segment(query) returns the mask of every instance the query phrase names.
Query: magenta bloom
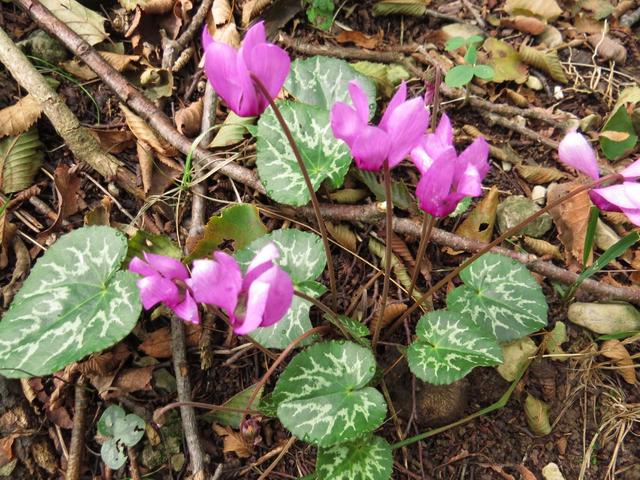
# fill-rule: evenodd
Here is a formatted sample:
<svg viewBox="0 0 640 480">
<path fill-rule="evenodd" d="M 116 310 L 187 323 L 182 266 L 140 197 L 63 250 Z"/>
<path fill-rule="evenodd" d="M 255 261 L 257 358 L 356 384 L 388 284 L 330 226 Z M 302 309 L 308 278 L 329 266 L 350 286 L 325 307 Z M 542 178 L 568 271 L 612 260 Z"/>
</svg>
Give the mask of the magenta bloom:
<svg viewBox="0 0 640 480">
<path fill-rule="evenodd" d="M 178 259 L 144 252 L 144 260 L 137 257 L 133 258 L 129 265 L 129 270 L 144 276 L 137 281 L 137 285 L 140 291 L 140 298 L 145 309 L 150 309 L 158 303 L 163 303 L 174 312 L 179 318 L 192 323 L 199 323 L 199 314 L 197 305 L 186 284 L 189 274 L 185 266 Z"/>
<path fill-rule="evenodd" d="M 351 81 L 348 88 L 353 103 L 353 107 L 343 102 L 335 102 L 331 112 L 331 124 L 334 136 L 344 141 L 349 147 L 357 165 L 362 170 L 379 171 L 387 159 L 390 169 L 402 161 L 419 142 L 428 125 L 429 113 L 425 106 L 424 99 L 419 97 L 406 101 L 407 87 L 403 81 L 389 104 L 378 126 L 369 125 L 369 109 L 367 96 L 356 81 Z"/>
<path fill-rule="evenodd" d="M 261 249 L 250 264 L 244 278 L 239 265 L 233 257 L 223 252 L 214 252 L 214 260 L 194 260 L 190 284 L 196 301 L 222 308 L 227 314 L 236 334 L 245 335 L 261 327 L 267 327 L 282 319 L 291 305 L 293 294 L 293 286 L 289 275 L 272 261 L 279 256 L 278 248 L 272 242 Z"/>
<path fill-rule="evenodd" d="M 202 41 L 204 52 L 204 70 L 215 91 L 237 115 L 244 117 L 260 115 L 270 103 L 256 87 L 250 75 L 254 75 L 263 83 L 272 100 L 276 97 L 283 85 L 289 72 L 290 64 L 290 58 L 284 50 L 276 45 L 267 42 L 265 30 L 263 22 L 259 22 L 250 28 L 246 34 L 239 51 L 226 44 L 214 41 L 211 37 L 206 26 L 203 30 Z"/>
<path fill-rule="evenodd" d="M 424 136 L 421 143 L 411 153 L 412 160 L 422 175 L 417 187 L 416 192 L 421 209 L 435 217 L 443 217 L 453 212 L 460 201 L 465 197 L 476 197 L 482 194 L 481 184 L 490 167 L 488 160 L 489 148 L 487 142 L 480 136 L 458 156 L 453 145 L 453 133 L 450 121 L 447 115 L 443 114 L 435 132 Z"/>
<path fill-rule="evenodd" d="M 619 173 L 624 177 L 623 183 L 591 190 L 589 194 L 592 202 L 602 210 L 620 212 L 624 213 L 633 224 L 640 226 L 640 185 L 637 181 L 640 177 L 640 158 L 626 168 Z M 584 137 L 576 132 L 569 132 L 561 142 L 559 148 L 559 157 L 562 162 L 596 180 L 599 178 L 598 166 L 595 152 Z"/>
</svg>

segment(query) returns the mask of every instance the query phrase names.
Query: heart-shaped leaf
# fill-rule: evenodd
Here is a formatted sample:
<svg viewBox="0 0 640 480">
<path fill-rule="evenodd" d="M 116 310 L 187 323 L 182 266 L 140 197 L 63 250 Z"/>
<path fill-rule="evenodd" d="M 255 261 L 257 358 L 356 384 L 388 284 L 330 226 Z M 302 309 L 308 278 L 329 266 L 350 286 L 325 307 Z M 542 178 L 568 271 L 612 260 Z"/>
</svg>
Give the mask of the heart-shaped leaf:
<svg viewBox="0 0 640 480">
<path fill-rule="evenodd" d="M 127 446 L 134 446 L 141 440 L 144 435 L 145 429 L 145 421 L 137 415 L 133 414 L 129 414 L 122 418 L 117 419 L 113 427 L 113 437 L 121 441 Z"/>
<path fill-rule="evenodd" d="M 461 272 L 460 277 L 464 283 L 449 294 L 447 304 L 450 310 L 466 314 L 474 324 L 493 333 L 500 343 L 515 340 L 546 326 L 548 306 L 541 288 L 529 271 L 519 262 L 500 254 L 488 253 L 481 257 Z"/>
<path fill-rule="evenodd" d="M 474 67 L 470 65 L 457 65 L 448 71 L 445 76 L 445 83 L 450 87 L 460 87 L 468 84 L 472 80 L 474 73 Z"/>
<path fill-rule="evenodd" d="M 27 188 L 32 185 L 34 178 L 41 166 L 44 156 L 42 148 L 43 146 L 39 138 L 37 129 L 35 127 L 17 136 L 11 136 L 6 138 L 0 142 L 0 187 L 4 193 L 13 193 Z"/>
<path fill-rule="evenodd" d="M 284 86 L 293 96 L 301 102 L 319 107 L 329 112 L 337 100 L 351 104 L 351 100 L 348 91 L 349 81 L 356 80 L 367 94 L 371 117 L 375 113 L 376 103 L 375 104 L 376 91 L 374 83 L 366 76 L 358 72 L 346 61 L 330 57 L 320 56 L 316 56 L 306 59 L 296 60 L 292 63 L 290 73 Z"/>
<path fill-rule="evenodd" d="M 100 453 L 103 462 L 112 470 L 116 470 L 123 466 L 127 458 L 124 444 L 113 438 L 111 438 L 102 445 Z"/>
<path fill-rule="evenodd" d="M 119 270 L 127 252 L 127 239 L 115 229 L 101 226 L 81 228 L 61 237 L 36 264 L 0 323 L 0 363 L 4 369 L 2 374 L 8 377 L 19 378 L 51 374 L 91 353 L 106 349 L 124 338 L 135 326 L 141 310 L 135 274 Z"/>
<path fill-rule="evenodd" d="M 341 443 L 327 448 L 319 448 L 316 466 L 317 478 L 336 480 L 387 480 L 391 477 L 393 462 L 391 447 L 384 439 L 378 436 L 366 436 L 350 442 Z"/>
<path fill-rule="evenodd" d="M 328 446 L 354 439 L 377 428 L 383 421 L 386 414 L 386 404 L 382 395 L 374 388 L 367 386 L 373 377 L 376 369 L 374 356 L 370 350 L 354 343 L 341 341 L 330 341 L 313 345 L 293 358 L 279 379 L 273 394 L 278 404 L 277 413 L 281 423 L 295 435 L 305 441 L 321 446 Z"/>
<path fill-rule="evenodd" d="M 114 436 L 114 426 L 117 421 L 125 418 L 126 414 L 125 410 L 121 407 L 117 405 L 111 405 L 105 409 L 100 418 L 97 424 L 97 429 L 99 434 L 103 436 Z"/>
<path fill-rule="evenodd" d="M 323 294 L 326 288 L 314 280 L 321 275 L 326 265 L 326 258 L 321 238 L 314 234 L 293 229 L 281 229 L 256 239 L 245 249 L 239 252 L 236 256 L 239 263 L 246 269 L 256 252 L 269 242 L 273 242 L 278 248 L 281 256 L 275 262 L 290 274 L 295 289 L 312 296 L 317 297 Z M 290 309 L 283 319 L 272 326 L 258 329 L 250 336 L 266 348 L 285 348 L 296 338 L 312 328 L 309 316 L 310 302 L 294 296 Z"/>
<path fill-rule="evenodd" d="M 485 330 L 474 325 L 464 314 L 443 310 L 428 313 L 421 317 L 416 328 L 417 339 L 409 347 L 407 353 L 408 364 L 412 372 L 421 379 L 432 384 L 449 384 L 463 377 L 477 366 L 487 366 L 502 363 L 502 352 L 501 348 L 493 336 Z"/>
<path fill-rule="evenodd" d="M 283 116 L 290 129 L 308 171 L 314 190 L 318 189 L 323 181 L 328 180 L 334 188 L 340 187 L 351 163 L 351 156 L 347 145 L 333 136 L 329 116 L 329 111 L 323 108 L 295 102 L 280 102 L 280 108 Z M 298 206 L 308 204 L 310 196 L 301 171 L 287 139 L 270 107 L 261 117 L 258 123 L 257 156 L 257 167 L 262 182 L 271 198 L 281 203 Z"/>
</svg>

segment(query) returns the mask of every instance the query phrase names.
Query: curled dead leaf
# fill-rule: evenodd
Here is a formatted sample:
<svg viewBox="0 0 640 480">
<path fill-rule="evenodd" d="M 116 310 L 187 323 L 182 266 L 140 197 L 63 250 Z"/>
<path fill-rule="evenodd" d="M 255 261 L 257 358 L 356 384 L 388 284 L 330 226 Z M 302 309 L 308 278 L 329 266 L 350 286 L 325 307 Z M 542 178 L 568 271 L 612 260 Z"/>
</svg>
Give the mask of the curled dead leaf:
<svg viewBox="0 0 640 480">
<path fill-rule="evenodd" d="M 354 204 L 367 197 L 370 193 L 365 189 L 358 189 L 347 188 L 335 191 L 329 194 L 329 197 L 334 201 L 338 203 L 345 204 Z"/>
<path fill-rule="evenodd" d="M 505 91 L 506 94 L 513 103 L 517 106 L 523 108 L 527 108 L 530 103 L 528 99 L 523 95 L 511 89 L 507 88 Z"/>
<path fill-rule="evenodd" d="M 637 382 L 634 363 L 628 351 L 620 341 L 616 339 L 612 339 L 604 342 L 601 347 L 600 354 L 614 361 L 618 367 L 617 371 L 628 384 L 635 385 Z"/>
<path fill-rule="evenodd" d="M 139 140 L 136 145 L 138 159 L 144 192 L 147 193 L 152 186 L 153 178 L 154 155 L 151 149 L 146 142 Z"/>
<path fill-rule="evenodd" d="M 561 83 L 566 83 L 568 82 L 562 66 L 555 50 L 540 50 L 536 48 L 527 46 L 523 43 L 518 51 L 521 59 L 524 63 L 532 66 L 547 73 L 555 80 Z"/>
<path fill-rule="evenodd" d="M 373 36 L 365 34 L 359 31 L 351 31 L 344 31 L 339 33 L 335 38 L 338 43 L 345 44 L 352 43 L 361 48 L 368 49 L 374 49 L 382 42 L 383 33 L 381 29 L 378 34 Z"/>
<path fill-rule="evenodd" d="M 627 57 L 627 51 L 625 47 L 616 40 L 606 35 L 600 33 L 596 33 L 589 36 L 587 40 L 596 51 L 598 56 L 606 60 L 612 60 L 619 63 L 624 64 Z"/>
<path fill-rule="evenodd" d="M 229 0 L 214 0 L 211 11 L 213 22 L 216 26 L 223 25 L 227 23 L 232 20 L 232 9 Z"/>
<path fill-rule="evenodd" d="M 9 135 L 16 136 L 28 130 L 38 119 L 42 112 L 39 102 L 30 94 L 28 94 L 13 105 L 0 110 L 0 137 Z"/>
<path fill-rule="evenodd" d="M 254 450 L 253 445 L 249 444 L 241 433 L 234 431 L 231 427 L 214 424 L 213 429 L 215 433 L 223 438 L 223 449 L 224 453 L 235 453 L 240 458 L 247 458 L 251 456 Z"/>
<path fill-rule="evenodd" d="M 72 170 L 67 164 L 59 164 L 54 171 L 54 182 L 60 194 L 59 203 L 60 201 L 60 215 L 61 219 L 65 219 L 79 211 L 79 205 L 81 186 L 81 179 L 76 170 Z"/>
<path fill-rule="evenodd" d="M 517 15 L 514 17 L 502 22 L 503 25 L 507 25 L 520 31 L 526 33 L 533 35 L 538 35 L 545 31 L 547 25 L 546 22 L 536 17 L 524 15 Z"/>
<path fill-rule="evenodd" d="M 202 97 L 187 107 L 182 108 L 177 111 L 175 115 L 175 121 L 177 130 L 181 133 L 188 137 L 192 137 L 196 135 L 200 132 L 203 112 L 203 104 Z"/>
<path fill-rule="evenodd" d="M 551 426 L 549 420 L 549 406 L 544 402 L 533 396 L 528 394 L 524 403 L 524 411 L 527 422 L 532 432 L 538 436 L 545 436 L 551 433 Z"/>
<path fill-rule="evenodd" d="M 537 184 L 549 183 L 566 178 L 566 174 L 555 168 L 521 164 L 516 166 L 517 173 L 525 180 L 530 183 Z"/>
<path fill-rule="evenodd" d="M 155 15 L 161 15 L 166 13 L 172 10 L 174 6 L 175 0 L 145 0 L 142 4 L 142 9 L 145 13 Z"/>
<path fill-rule="evenodd" d="M 549 256 L 558 260 L 563 260 L 563 256 L 558 246 L 544 240 L 526 236 L 523 239 L 526 246 L 534 253 L 539 256 Z"/>
<path fill-rule="evenodd" d="M 326 222 L 326 226 L 327 230 L 332 237 L 339 243 L 350 251 L 355 252 L 357 248 L 357 238 L 355 234 L 348 225 L 342 223 L 336 224 L 330 222 Z"/>
<path fill-rule="evenodd" d="M 405 312 L 408 308 L 406 304 L 402 303 L 395 303 L 386 306 L 384 312 L 382 320 L 381 327 L 383 329 Z"/>
<path fill-rule="evenodd" d="M 265 9 L 271 2 L 271 0 L 250 0 L 243 5 L 242 14 L 242 26 L 247 27 L 251 21 Z"/>
<path fill-rule="evenodd" d="M 117 154 L 122 152 L 125 150 L 134 146 L 134 137 L 130 130 L 114 130 L 90 129 L 89 131 L 98 141 L 103 149 L 107 152 L 113 154 Z"/>
<path fill-rule="evenodd" d="M 124 105 L 124 104 L 120 104 L 120 107 L 125 117 L 125 120 L 131 131 L 137 139 L 145 143 L 155 151 L 169 157 L 177 155 L 178 151 L 172 146 L 168 144 L 158 136 L 152 128 L 147 125 L 145 121 L 130 110 Z"/>
</svg>

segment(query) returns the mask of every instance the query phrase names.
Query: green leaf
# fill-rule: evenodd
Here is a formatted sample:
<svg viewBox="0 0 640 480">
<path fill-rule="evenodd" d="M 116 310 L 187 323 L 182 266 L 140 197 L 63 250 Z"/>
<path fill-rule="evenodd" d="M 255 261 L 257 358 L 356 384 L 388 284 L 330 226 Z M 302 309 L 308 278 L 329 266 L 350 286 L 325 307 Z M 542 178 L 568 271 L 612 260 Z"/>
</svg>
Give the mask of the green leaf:
<svg viewBox="0 0 640 480">
<path fill-rule="evenodd" d="M 336 327 L 350 336 L 352 340 L 364 347 L 370 347 L 370 342 L 366 339 L 370 334 L 369 328 L 364 324 L 345 315 L 338 315 L 337 319 L 330 315 L 324 315 L 323 317 L 328 321 L 336 326 Z"/>
<path fill-rule="evenodd" d="M 237 253 L 236 258 L 243 268 L 247 267 L 257 251 L 269 242 L 273 242 L 278 248 L 280 252 L 280 256 L 275 262 L 290 274 L 294 287 L 309 295 L 318 296 L 325 292 L 322 285 L 313 282 L 323 271 L 326 265 L 326 258 L 321 238 L 314 234 L 293 229 L 281 229 L 261 237 L 252 242 L 248 247 Z M 251 337 L 266 348 L 285 348 L 296 338 L 312 328 L 311 322 L 309 318 L 310 302 L 294 296 L 290 309 L 283 319 L 272 326 L 259 329 L 252 333 Z M 313 339 L 311 338 L 301 344 L 307 344 Z"/>
<path fill-rule="evenodd" d="M 489 332 L 473 323 L 465 314 L 442 310 L 427 313 L 421 317 L 416 328 L 417 339 L 410 345 L 407 351 L 407 358 L 410 369 L 418 378 L 433 384 L 449 384 L 464 377 L 475 367 L 496 365 L 502 362 L 502 350 L 494 337 Z"/>
<path fill-rule="evenodd" d="M 602 132 L 621 132 L 629 135 L 625 140 L 619 141 L 614 141 L 604 136 L 600 136 L 600 145 L 606 157 L 610 160 L 615 160 L 625 155 L 630 149 L 634 148 L 638 140 L 638 136 L 635 131 L 630 117 L 625 106 L 620 106 L 606 123 L 603 128 Z"/>
<path fill-rule="evenodd" d="M 143 253 L 146 252 L 167 256 L 178 259 L 182 258 L 182 251 L 170 238 L 165 235 L 158 235 L 139 230 L 128 242 L 128 247 L 127 256 L 124 263 L 126 265 L 135 257 L 143 258 Z"/>
<path fill-rule="evenodd" d="M 336 101 L 341 101 L 351 104 L 351 99 L 348 90 L 349 81 L 356 80 L 364 90 L 369 100 L 370 116 L 374 115 L 376 107 L 376 89 L 372 81 L 364 75 L 358 72 L 346 61 L 330 57 L 320 56 L 315 56 L 305 59 L 299 59 L 292 62 L 291 70 L 284 86 L 293 96 L 301 102 L 315 106 L 330 111 Z M 316 129 L 322 129 L 325 124 L 320 122 Z M 307 127 L 311 127 L 310 123 Z"/>
<path fill-rule="evenodd" d="M 145 431 L 145 421 L 137 415 L 133 414 L 129 414 L 122 418 L 116 419 L 113 429 L 113 437 L 130 447 L 135 445 L 143 438 Z"/>
<path fill-rule="evenodd" d="M 494 72 L 493 68 L 488 65 L 484 65 L 480 64 L 474 66 L 474 75 L 481 79 L 486 80 L 492 80 L 494 76 L 495 72 Z"/>
<path fill-rule="evenodd" d="M 296 102 L 280 102 L 279 106 L 286 122 L 300 151 L 314 189 L 318 189 L 324 180 L 328 180 L 334 188 L 340 187 L 351 163 L 351 155 L 348 147 L 344 142 L 335 138 L 332 133 L 328 110 Z M 258 123 L 257 158 L 256 162 L 260 178 L 270 197 L 280 203 L 297 206 L 304 205 L 311 199 L 302 173 L 287 139 L 270 107 L 261 117 Z"/>
<path fill-rule="evenodd" d="M 125 445 L 113 438 L 112 438 L 103 443 L 100 454 L 103 461 L 110 469 L 117 470 L 125 464 L 127 457 L 125 451 Z"/>
<path fill-rule="evenodd" d="M 396 14 L 420 17 L 424 16 L 427 10 L 428 1 L 424 0 L 384 0 L 376 3 L 373 8 L 374 17 L 375 16 Z"/>
<path fill-rule="evenodd" d="M 584 242 L 583 265 L 587 265 L 589 259 L 592 251 L 595 238 L 599 214 L 600 210 L 594 205 L 590 207 L 589 217 Z"/>
<path fill-rule="evenodd" d="M 375 430 L 384 420 L 386 413 L 386 404 L 382 395 L 374 388 L 367 386 L 375 374 L 376 366 L 374 356 L 370 350 L 354 343 L 341 341 L 330 341 L 313 345 L 294 357 L 280 377 L 273 393 L 278 401 L 278 416 L 283 425 L 295 435 L 305 441 L 321 446 L 328 446 L 354 439 L 363 434 Z"/>
<path fill-rule="evenodd" d="M 117 420 L 124 419 L 126 415 L 126 413 L 124 409 L 118 405 L 111 405 L 105 409 L 98 422 L 97 426 L 97 430 L 100 435 L 107 436 L 114 436 L 113 429 L 115 424 Z"/>
<path fill-rule="evenodd" d="M 0 187 L 5 194 L 16 192 L 30 187 L 43 162 L 44 155 L 43 150 L 43 146 L 39 138 L 37 129 L 35 127 L 17 136 L 9 136 L 0 142 Z"/>
<path fill-rule="evenodd" d="M 469 65 L 457 65 L 448 71 L 445 76 L 445 83 L 450 87 L 460 87 L 468 84 L 472 79 L 474 74 L 474 70 L 473 66 Z"/>
<path fill-rule="evenodd" d="M 445 45 L 445 50 L 448 51 L 452 51 L 457 49 L 465 45 L 467 43 L 466 42 L 465 38 L 461 37 L 455 37 L 448 40 Z"/>
<path fill-rule="evenodd" d="M 107 19 L 98 13 L 87 8 L 75 0 L 41 0 L 41 4 L 45 7 L 56 17 L 91 45 L 99 43 L 108 38 L 108 36 L 104 28 L 104 23 Z"/>
<path fill-rule="evenodd" d="M 316 471 L 318 478 L 336 480 L 390 480 L 393 464 L 393 457 L 390 445 L 381 437 L 372 435 L 326 448 L 319 449 L 316 465 Z"/>
<path fill-rule="evenodd" d="M 141 310 L 135 274 L 119 270 L 127 252 L 127 239 L 117 230 L 107 227 L 83 227 L 63 236 L 39 259 L 0 323 L 0 363 L 4 369 L 2 375 L 13 378 L 48 375 L 92 353 L 102 351 L 123 339 L 135 326 Z"/>
<path fill-rule="evenodd" d="M 241 117 L 231 111 L 227 116 L 222 125 L 210 144 L 208 148 L 225 147 L 237 144 L 243 140 L 248 131 L 248 127 L 253 125 L 255 122 L 257 117 Z"/>
<path fill-rule="evenodd" d="M 483 42 L 482 41 L 484 37 L 481 35 L 474 35 L 466 39 L 466 44 L 472 46 L 470 45 L 475 45 L 481 42 Z"/>
<path fill-rule="evenodd" d="M 470 65 L 475 65 L 475 64 L 477 60 L 477 48 L 474 46 L 468 46 L 467 51 L 464 57 L 464 60 Z"/>
<path fill-rule="evenodd" d="M 392 197 L 394 206 L 406 211 L 411 210 L 416 204 L 415 198 L 411 193 L 403 181 L 392 181 Z M 385 201 L 385 192 L 384 187 L 380 182 L 374 172 L 357 169 L 353 169 L 353 174 L 366 185 L 369 190 L 375 195 L 377 201 Z"/>
<path fill-rule="evenodd" d="M 548 307 L 542 289 L 527 269 L 520 263 L 504 255 L 488 253 L 478 259 L 461 272 L 460 277 L 465 283 L 452 291 L 447 298 L 448 309 L 468 315 L 471 321 L 478 326 L 492 332 L 500 343 L 511 341 L 522 337 L 547 325 L 547 315 Z"/>
<path fill-rule="evenodd" d="M 501 83 L 505 81 L 515 81 L 518 83 L 523 83 L 527 80 L 528 74 L 528 68 L 521 60 L 517 51 L 507 42 L 489 36 L 484 42 L 483 47 L 490 55 L 489 65 L 493 68 L 494 74 L 492 81 L 497 83 Z"/>
<path fill-rule="evenodd" d="M 354 69 L 360 73 L 367 76 L 375 82 L 377 88 L 383 96 L 388 97 L 393 95 L 395 87 L 399 85 L 401 81 L 410 79 L 410 75 L 406 69 L 402 66 L 393 64 L 391 65 L 365 61 L 362 61 L 351 64 Z"/>
<path fill-rule="evenodd" d="M 208 256 L 225 241 L 233 241 L 234 250 L 243 249 L 256 239 L 266 234 L 268 230 L 260 218 L 258 209 L 253 204 L 239 204 L 226 207 L 217 215 L 211 217 L 204 229 L 203 237 L 197 244 L 186 260 L 188 262 L 194 259 Z"/>
<path fill-rule="evenodd" d="M 469 208 L 470 207 L 473 200 L 473 197 L 464 197 L 458 204 L 455 210 L 448 216 L 454 218 L 459 216 L 466 212 Z"/>
<path fill-rule="evenodd" d="M 238 412 L 224 411 L 217 411 L 213 410 L 202 417 L 209 422 L 215 422 L 225 426 L 229 426 L 239 430 L 243 417 L 243 413 L 239 411 Z M 240 410 L 246 409 L 249 401 L 257 385 L 252 385 L 233 396 L 222 405 L 223 407 L 232 408 Z M 256 396 L 256 406 L 260 402 L 263 390 L 262 386 Z"/>
</svg>

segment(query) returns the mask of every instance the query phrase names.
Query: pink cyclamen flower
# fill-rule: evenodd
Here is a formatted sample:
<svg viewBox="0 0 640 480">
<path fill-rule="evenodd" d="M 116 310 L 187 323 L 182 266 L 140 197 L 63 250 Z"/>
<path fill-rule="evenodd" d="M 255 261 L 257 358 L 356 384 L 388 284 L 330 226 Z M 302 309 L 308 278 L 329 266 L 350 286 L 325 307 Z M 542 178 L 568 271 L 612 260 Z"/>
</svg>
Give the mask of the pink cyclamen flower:
<svg viewBox="0 0 640 480">
<path fill-rule="evenodd" d="M 353 103 L 353 107 L 343 102 L 335 102 L 331 112 L 331 124 L 334 136 L 344 141 L 349 147 L 357 165 L 362 170 L 379 171 L 387 159 L 390 169 L 402 161 L 419 142 L 428 125 L 429 115 L 423 98 L 419 97 L 407 100 L 407 87 L 403 81 L 389 104 L 378 126 L 369 126 L 369 108 L 367 95 L 356 81 L 350 81 L 348 88 Z"/>
<path fill-rule="evenodd" d="M 594 204 L 602 210 L 620 212 L 624 213 L 633 224 L 640 226 L 640 185 L 637 181 L 640 177 L 640 158 L 620 172 L 624 179 L 623 183 L 606 187 L 593 189 L 589 193 L 590 197 Z M 599 178 L 598 166 L 595 152 L 584 136 L 576 132 L 570 132 L 562 140 L 559 147 L 559 159 L 565 164 L 585 174 L 595 180 Z"/>
<path fill-rule="evenodd" d="M 253 74 L 262 82 L 272 100 L 276 97 L 286 80 L 290 67 L 290 59 L 287 53 L 281 48 L 274 44 L 267 42 L 264 23 L 260 22 L 249 28 L 238 51 L 229 45 L 212 39 L 205 24 L 202 35 L 202 42 L 204 50 L 204 69 L 207 77 L 215 91 L 237 115 L 244 117 L 260 115 L 269 106 L 269 101 L 256 86 L 251 76 Z"/>
<path fill-rule="evenodd" d="M 214 260 L 204 259 L 194 261 L 191 279 L 189 283 L 197 302 L 218 306 L 226 312 L 236 334 L 245 335 L 261 327 L 267 327 L 282 319 L 291 305 L 293 294 L 293 286 L 289 275 L 272 261 L 279 256 L 278 249 L 272 242 L 260 249 L 250 264 L 244 277 L 239 265 L 233 257 L 223 252 L 218 251 L 214 253 Z"/>
<path fill-rule="evenodd" d="M 480 136 L 458 156 L 453 145 L 453 133 L 450 121 L 447 115 L 443 114 L 435 132 L 424 136 L 421 143 L 411 153 L 412 160 L 422 175 L 417 187 L 416 192 L 421 209 L 436 217 L 443 217 L 453 212 L 461 200 L 465 197 L 476 197 L 482 194 L 482 182 L 490 167 L 488 160 L 489 148 L 487 142 Z"/>
<path fill-rule="evenodd" d="M 137 285 L 140 291 L 140 298 L 145 309 L 150 309 L 158 303 L 163 303 L 174 312 L 179 318 L 192 323 L 200 323 L 199 314 L 197 305 L 186 284 L 188 282 L 189 274 L 185 266 L 175 258 L 144 252 L 144 260 L 137 257 L 133 258 L 129 265 L 129 270 L 144 276 L 137 281 Z"/>
</svg>

